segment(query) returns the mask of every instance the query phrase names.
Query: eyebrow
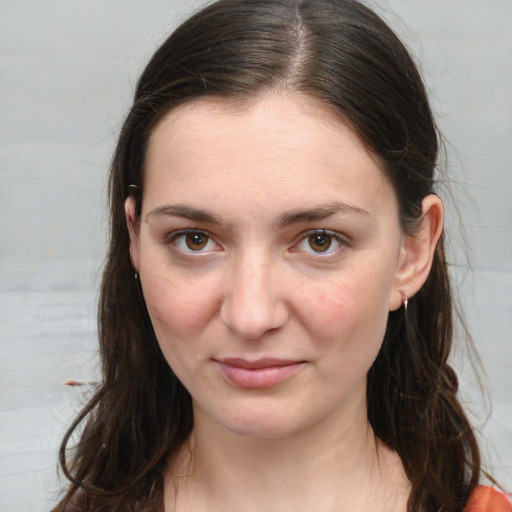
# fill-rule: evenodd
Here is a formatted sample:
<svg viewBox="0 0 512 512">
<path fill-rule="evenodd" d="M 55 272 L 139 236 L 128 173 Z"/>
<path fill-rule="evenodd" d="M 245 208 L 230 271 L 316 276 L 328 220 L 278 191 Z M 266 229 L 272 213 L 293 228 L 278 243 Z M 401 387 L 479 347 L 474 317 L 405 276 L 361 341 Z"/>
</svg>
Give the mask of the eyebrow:
<svg viewBox="0 0 512 512">
<path fill-rule="evenodd" d="M 359 207 L 342 202 L 329 202 L 331 203 L 322 204 L 311 208 L 294 210 L 282 213 L 278 218 L 275 224 L 279 228 L 286 227 L 294 224 L 301 223 L 312 222 L 322 220 L 337 214 L 341 214 L 345 215 L 350 214 L 360 215 L 371 217 L 369 212 Z M 181 204 L 164 205 L 151 210 L 146 216 L 146 221 L 152 216 L 160 215 L 167 216 L 180 217 L 200 222 L 205 222 L 220 225 L 226 225 L 225 221 L 221 217 L 207 209 L 200 209 Z"/>
<path fill-rule="evenodd" d="M 180 204 L 174 205 L 166 205 L 155 208 L 148 213 L 145 220 L 147 221 L 150 216 L 158 215 L 180 217 L 196 221 L 212 223 L 221 225 L 225 224 L 221 217 L 206 209 L 199 209 Z"/>
<path fill-rule="evenodd" d="M 279 216 L 277 223 L 277 227 L 284 227 L 298 223 L 322 220 L 337 214 L 341 214 L 345 215 L 350 214 L 361 215 L 371 217 L 369 212 L 359 207 L 342 202 L 333 202 L 306 209 L 300 209 L 288 212 L 285 212 Z"/>
</svg>

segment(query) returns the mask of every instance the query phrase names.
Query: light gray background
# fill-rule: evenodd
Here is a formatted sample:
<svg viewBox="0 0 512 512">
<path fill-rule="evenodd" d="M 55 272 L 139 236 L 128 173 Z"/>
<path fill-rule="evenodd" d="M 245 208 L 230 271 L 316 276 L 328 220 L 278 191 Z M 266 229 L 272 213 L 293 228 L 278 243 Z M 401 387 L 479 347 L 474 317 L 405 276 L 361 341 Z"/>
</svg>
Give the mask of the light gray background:
<svg viewBox="0 0 512 512">
<path fill-rule="evenodd" d="M 105 176 L 114 141 L 142 65 L 172 26 L 202 2 L 197 1 L 129 0 L 0 0 L 0 241 L 0 320 L 2 325 L 0 363 L 0 511 L 46 511 L 55 502 L 57 451 L 61 436 L 84 399 L 86 388 L 64 386 L 67 379 L 89 382 L 96 373 L 95 304 L 105 244 Z M 468 270 L 457 215 L 450 209 L 447 229 L 453 240 L 452 261 L 472 332 L 488 372 L 487 387 L 493 405 L 492 414 L 471 377 L 462 378 L 465 399 L 475 413 L 475 423 L 485 436 L 483 450 L 488 467 L 510 491 L 512 484 L 512 219 L 512 0 L 384 0 L 377 2 L 379 12 L 397 28 L 421 63 L 441 127 L 449 142 L 448 171 L 456 184 L 454 191 L 469 245 L 472 270 Z M 470 366 L 462 353 L 457 364 L 466 376 Z"/>
</svg>

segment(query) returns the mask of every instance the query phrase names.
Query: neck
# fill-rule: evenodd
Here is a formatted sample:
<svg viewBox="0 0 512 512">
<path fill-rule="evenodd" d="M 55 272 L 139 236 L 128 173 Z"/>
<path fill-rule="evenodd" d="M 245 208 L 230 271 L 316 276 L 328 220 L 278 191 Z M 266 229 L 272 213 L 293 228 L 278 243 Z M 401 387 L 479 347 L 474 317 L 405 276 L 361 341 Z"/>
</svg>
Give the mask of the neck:
<svg viewBox="0 0 512 512">
<path fill-rule="evenodd" d="M 398 456 L 387 448 L 375 436 L 367 420 L 364 397 L 359 405 L 347 411 L 338 412 L 320 423 L 285 437 L 273 438 L 244 437 L 228 431 L 216 423 L 201 408 L 195 407 L 195 427 L 188 444 L 169 471 L 166 486 L 166 497 L 169 498 L 169 490 L 178 492 L 172 499 L 180 503 L 178 510 L 240 510 L 255 512 L 272 510 L 287 511 L 333 511 L 340 512 L 404 510 L 409 491 L 409 485 Z"/>
</svg>

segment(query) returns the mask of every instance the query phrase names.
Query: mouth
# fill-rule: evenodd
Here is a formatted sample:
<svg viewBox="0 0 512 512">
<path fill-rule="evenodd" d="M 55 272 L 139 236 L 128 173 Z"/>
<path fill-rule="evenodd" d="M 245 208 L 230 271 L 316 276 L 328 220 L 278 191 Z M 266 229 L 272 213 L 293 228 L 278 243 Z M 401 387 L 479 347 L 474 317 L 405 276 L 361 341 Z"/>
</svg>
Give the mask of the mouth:
<svg viewBox="0 0 512 512">
<path fill-rule="evenodd" d="M 261 389 L 275 386 L 286 380 L 301 370 L 306 363 L 299 360 L 288 360 L 268 358 L 253 361 L 249 361 L 241 358 L 227 358 L 214 361 L 224 378 L 236 386 L 245 389 Z"/>
</svg>

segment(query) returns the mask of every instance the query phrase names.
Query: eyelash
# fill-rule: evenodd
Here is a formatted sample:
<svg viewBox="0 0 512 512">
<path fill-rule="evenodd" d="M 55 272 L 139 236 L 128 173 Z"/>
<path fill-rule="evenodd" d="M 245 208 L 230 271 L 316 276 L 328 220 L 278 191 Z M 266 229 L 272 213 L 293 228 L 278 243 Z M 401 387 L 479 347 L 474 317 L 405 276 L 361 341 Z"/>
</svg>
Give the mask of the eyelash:
<svg viewBox="0 0 512 512">
<path fill-rule="evenodd" d="M 186 229 L 171 233 L 165 240 L 165 243 L 170 243 L 174 245 L 178 251 L 186 255 L 197 255 L 206 254 L 212 252 L 212 250 L 204 251 L 199 250 L 195 251 L 192 249 L 188 248 L 188 250 L 183 247 L 179 248 L 178 243 L 182 240 L 186 245 L 186 235 L 193 235 L 205 237 L 207 239 L 205 245 L 206 246 L 210 243 L 214 243 L 218 248 L 218 244 L 214 241 L 212 237 L 208 232 L 196 229 Z"/>
<path fill-rule="evenodd" d="M 296 243 L 290 249 L 291 252 L 299 252 L 321 258 L 325 258 L 336 254 L 349 244 L 345 238 L 338 233 L 329 230 L 321 229 L 313 229 L 300 234 Z M 185 255 L 193 255 L 197 256 L 205 254 L 209 254 L 219 249 L 210 249 L 204 252 L 202 249 L 212 243 L 218 248 L 219 246 L 208 232 L 197 229 L 184 229 L 170 234 L 163 242 L 173 244 L 177 251 Z M 196 251 L 190 248 L 180 247 L 178 244 L 182 241 L 186 244 L 186 235 L 194 235 L 206 238 L 205 245 Z M 316 251 L 311 247 L 309 239 L 315 236 L 329 238 L 329 244 L 326 251 Z M 299 249 L 302 244 L 308 244 L 310 250 Z M 336 245 L 335 249 L 331 249 L 333 241 Z"/>
<path fill-rule="evenodd" d="M 322 258 L 332 256 L 341 251 L 344 247 L 348 246 L 347 240 L 338 233 L 329 230 L 321 229 L 313 229 L 301 234 L 300 237 L 299 242 L 292 247 L 293 252 L 300 251 L 306 254 Z M 315 251 L 310 244 L 310 238 L 315 236 L 322 236 L 329 237 L 330 241 L 326 251 Z M 308 244 L 311 250 L 306 250 L 296 249 L 303 244 Z M 338 246 L 334 249 L 330 249 L 333 242 Z"/>
</svg>

